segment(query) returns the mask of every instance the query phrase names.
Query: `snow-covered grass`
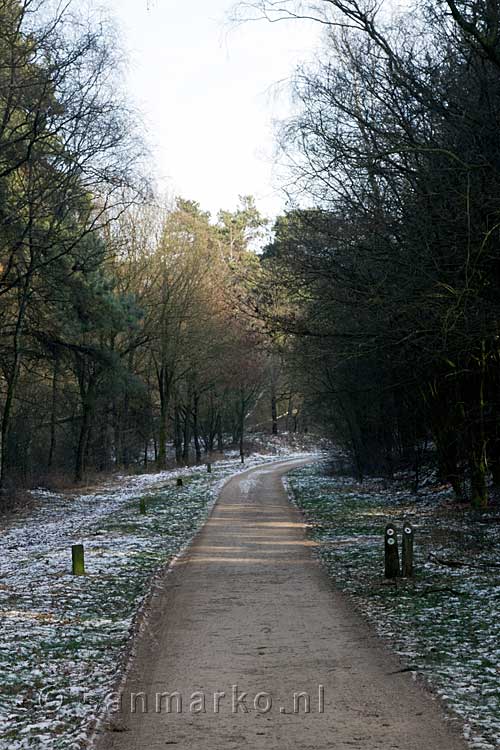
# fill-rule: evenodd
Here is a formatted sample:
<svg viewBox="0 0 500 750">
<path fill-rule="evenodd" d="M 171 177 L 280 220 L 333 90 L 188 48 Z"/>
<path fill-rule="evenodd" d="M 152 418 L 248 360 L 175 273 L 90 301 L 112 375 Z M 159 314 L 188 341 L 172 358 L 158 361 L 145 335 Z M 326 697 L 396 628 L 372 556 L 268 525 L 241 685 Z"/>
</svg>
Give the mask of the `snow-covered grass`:
<svg viewBox="0 0 500 750">
<path fill-rule="evenodd" d="M 500 528 L 498 508 L 490 514 L 474 514 L 469 510 L 458 512 L 451 502 L 449 490 L 430 485 L 418 499 L 408 491 L 403 482 L 386 483 L 382 480 L 369 480 L 361 484 L 350 478 L 331 476 L 327 463 L 295 470 L 289 475 L 288 484 L 297 505 L 305 512 L 322 561 L 338 586 L 352 596 L 356 604 L 403 658 L 411 670 L 425 677 L 451 710 L 464 722 L 464 734 L 474 749 L 492 750 L 500 745 Z M 401 531 L 404 519 L 409 519 L 415 529 L 416 557 L 415 581 L 388 583 L 383 579 L 384 531 L 386 523 L 393 522 Z M 441 560 L 463 563 L 460 567 L 450 567 L 428 560 L 431 553 Z"/>
<path fill-rule="evenodd" d="M 233 459 L 214 463 L 211 475 L 203 467 L 131 477 L 109 484 L 97 492 L 77 496 L 38 491 L 35 510 L 0 531 L 0 749 L 42 748 L 48 750 L 84 748 L 108 693 L 113 689 L 122 668 L 133 628 L 134 618 L 149 589 L 155 573 L 183 549 L 203 523 L 224 479 L 249 467 L 277 459 L 267 455 L 252 455 L 243 466 Z M 71 545 L 85 544 L 86 576 L 76 577 L 71 574 Z M 146 497 L 147 514 L 139 514 L 139 500 Z M 176 487 L 176 478 L 183 475 L 184 487 Z"/>
<path fill-rule="evenodd" d="M 272 435 L 265 432 L 253 431 L 248 433 L 247 440 L 254 450 L 275 453 L 282 455 L 293 454 L 299 452 L 303 452 L 328 455 L 333 448 L 331 441 L 319 435 L 312 433 L 307 433 L 281 432 L 277 435 Z"/>
</svg>

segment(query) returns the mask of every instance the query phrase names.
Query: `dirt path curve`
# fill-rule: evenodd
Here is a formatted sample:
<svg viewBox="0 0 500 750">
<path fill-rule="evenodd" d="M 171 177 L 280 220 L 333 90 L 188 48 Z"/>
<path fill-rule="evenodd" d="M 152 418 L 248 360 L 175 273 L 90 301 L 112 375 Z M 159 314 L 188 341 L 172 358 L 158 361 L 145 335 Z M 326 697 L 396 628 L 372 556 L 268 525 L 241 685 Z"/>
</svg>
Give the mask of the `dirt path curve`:
<svg viewBox="0 0 500 750">
<path fill-rule="evenodd" d="M 409 750 L 463 750 L 465 744 L 444 720 L 437 703 L 415 684 L 408 673 L 396 673 L 402 667 L 355 614 L 346 599 L 334 589 L 311 554 L 311 543 L 306 540 L 301 516 L 289 503 L 280 478 L 297 463 L 288 462 L 253 469 L 232 479 L 223 490 L 212 515 L 189 552 L 164 579 L 161 594 L 154 598 L 123 693 L 122 712 L 113 716 L 112 727 L 100 737 L 99 747 L 108 750 L 153 750 L 174 747 L 179 750 L 239 750 L 243 748 L 290 750 L 373 750 L 377 748 Z M 294 693 L 307 693 L 310 697 L 310 713 L 306 713 L 306 697 L 301 697 L 294 709 Z M 169 714 L 166 693 L 178 692 L 182 698 L 182 711 L 177 713 L 179 699 L 172 695 Z M 134 702 L 136 713 L 129 711 Z"/>
</svg>

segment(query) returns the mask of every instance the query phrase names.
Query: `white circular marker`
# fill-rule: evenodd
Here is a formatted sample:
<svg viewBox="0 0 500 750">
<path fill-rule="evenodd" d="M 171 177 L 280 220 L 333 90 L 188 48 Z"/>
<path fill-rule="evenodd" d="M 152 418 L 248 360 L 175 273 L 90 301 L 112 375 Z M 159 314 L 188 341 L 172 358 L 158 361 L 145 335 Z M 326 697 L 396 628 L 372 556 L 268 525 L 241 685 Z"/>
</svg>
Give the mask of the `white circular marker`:
<svg viewBox="0 0 500 750">
<path fill-rule="evenodd" d="M 390 545 L 394 545 L 395 543 L 395 542 L 394 538 L 389 538 L 388 540 L 388 544 Z"/>
<path fill-rule="evenodd" d="M 406 527 L 404 530 L 406 534 L 410 534 L 412 533 L 412 529 L 410 527 Z"/>
<path fill-rule="evenodd" d="M 388 536 L 393 536 L 394 534 L 394 530 L 391 528 L 386 530 L 388 531 L 386 532 Z"/>
</svg>

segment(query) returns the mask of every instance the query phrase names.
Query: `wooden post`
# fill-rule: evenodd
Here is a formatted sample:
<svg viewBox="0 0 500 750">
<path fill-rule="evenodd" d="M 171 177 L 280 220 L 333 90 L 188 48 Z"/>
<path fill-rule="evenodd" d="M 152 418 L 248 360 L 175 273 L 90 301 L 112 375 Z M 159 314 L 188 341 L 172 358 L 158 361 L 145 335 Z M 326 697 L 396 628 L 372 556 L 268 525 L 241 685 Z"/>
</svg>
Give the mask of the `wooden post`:
<svg viewBox="0 0 500 750">
<path fill-rule="evenodd" d="M 178 477 L 176 483 L 178 487 L 182 487 L 183 485 L 183 481 L 182 477 Z"/>
<path fill-rule="evenodd" d="M 146 514 L 146 501 L 144 497 L 141 497 L 140 500 L 140 514 Z"/>
<path fill-rule="evenodd" d="M 414 530 L 411 524 L 405 521 L 403 532 L 402 557 L 402 576 L 406 578 L 411 578 L 413 576 L 414 542 Z"/>
<path fill-rule="evenodd" d="M 392 524 L 387 524 L 385 531 L 385 577 L 389 579 L 394 579 L 400 576 L 400 570 L 398 546 L 397 534 L 396 527 Z"/>
<path fill-rule="evenodd" d="M 245 456 L 243 452 L 240 455 L 241 459 L 241 463 L 244 464 L 245 462 Z"/>
<path fill-rule="evenodd" d="M 212 473 L 212 467 L 211 463 L 207 463 L 207 473 Z"/>
<path fill-rule="evenodd" d="M 72 548 L 72 571 L 73 575 L 85 575 L 84 550 L 83 545 L 73 545 Z"/>
</svg>

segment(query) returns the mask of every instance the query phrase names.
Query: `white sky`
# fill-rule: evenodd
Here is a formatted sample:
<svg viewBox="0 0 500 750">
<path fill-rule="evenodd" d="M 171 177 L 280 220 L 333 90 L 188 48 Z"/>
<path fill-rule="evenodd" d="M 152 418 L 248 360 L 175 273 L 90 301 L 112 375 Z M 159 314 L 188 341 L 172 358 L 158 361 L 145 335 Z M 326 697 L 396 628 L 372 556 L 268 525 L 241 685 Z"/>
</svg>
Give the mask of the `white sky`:
<svg viewBox="0 0 500 750">
<path fill-rule="evenodd" d="M 313 55 L 320 31 L 317 26 L 303 22 L 269 24 L 265 22 L 252 23 L 231 30 L 225 22 L 233 0 L 148 0 L 133 0 L 101 0 L 117 21 L 130 60 L 128 86 L 133 101 L 145 115 L 149 142 L 153 147 L 158 175 L 166 181 L 165 187 L 176 194 L 199 201 L 205 209 L 216 213 L 219 208 L 234 209 L 240 194 L 254 194 L 261 212 L 270 217 L 283 210 L 285 201 L 273 176 L 273 119 L 287 114 L 290 105 L 284 96 L 277 100 L 271 90 L 273 85 L 289 76 L 296 63 Z"/>
</svg>

